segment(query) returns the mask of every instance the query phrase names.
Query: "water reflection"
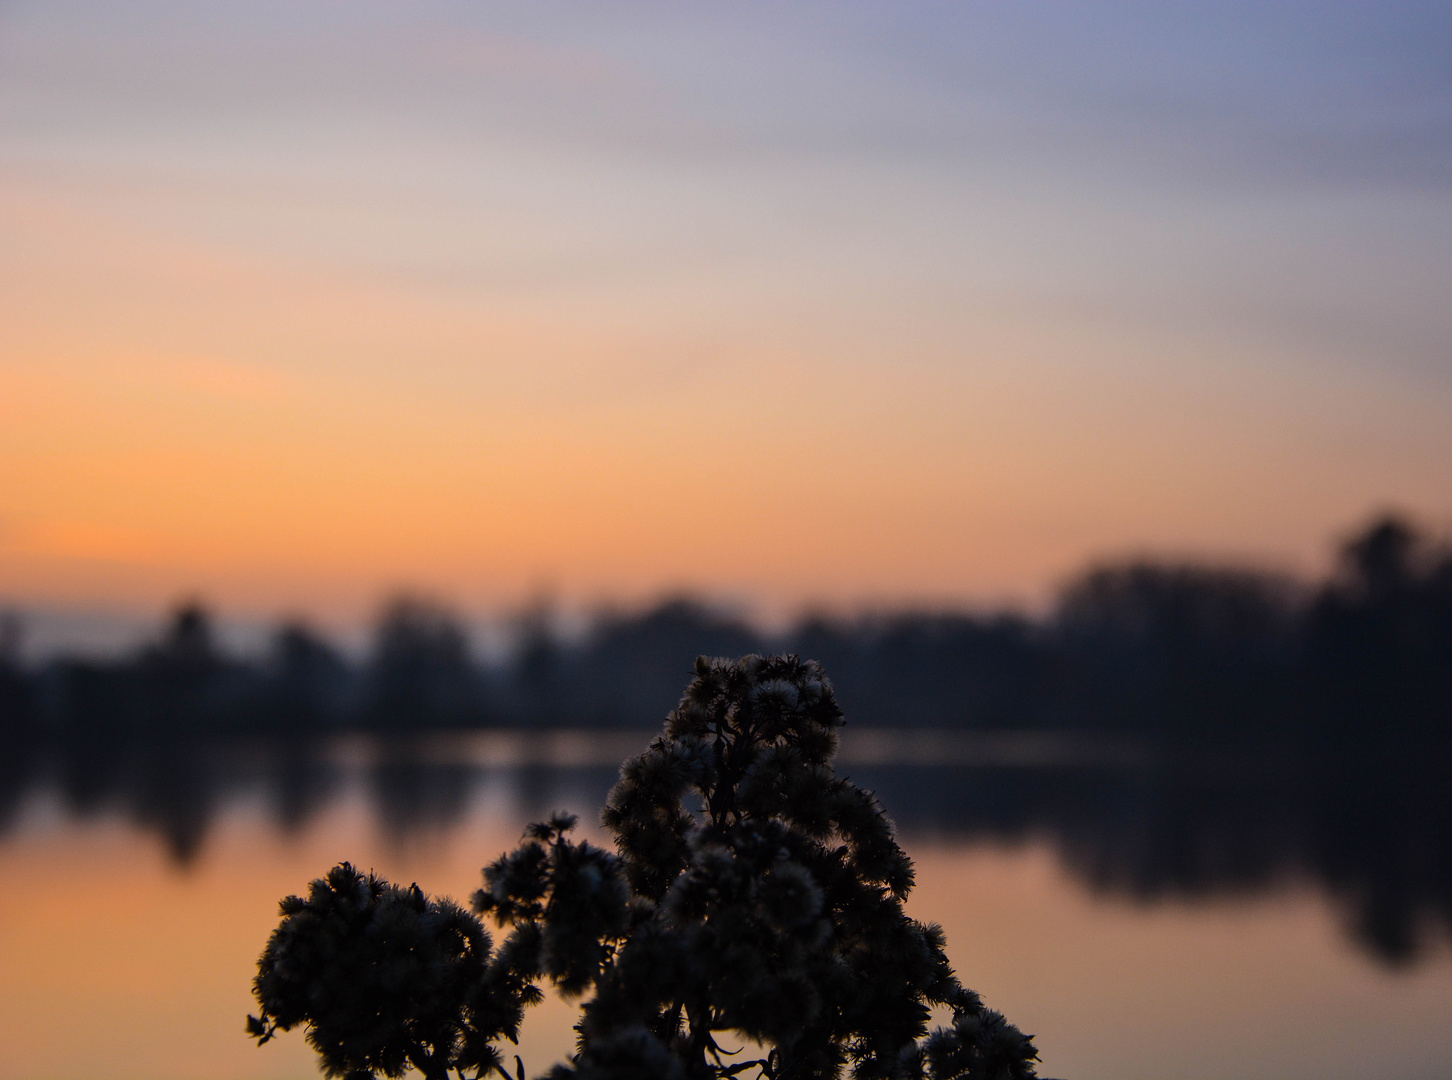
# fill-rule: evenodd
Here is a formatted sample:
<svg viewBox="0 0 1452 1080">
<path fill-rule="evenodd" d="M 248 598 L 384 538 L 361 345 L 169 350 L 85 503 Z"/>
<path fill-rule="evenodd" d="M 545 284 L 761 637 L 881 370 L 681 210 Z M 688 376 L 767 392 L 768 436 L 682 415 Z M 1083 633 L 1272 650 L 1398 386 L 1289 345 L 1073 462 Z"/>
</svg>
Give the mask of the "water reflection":
<svg viewBox="0 0 1452 1080">
<path fill-rule="evenodd" d="M 905 835 L 1002 844 L 1049 843 L 1086 889 L 1144 902 L 1266 893 L 1311 881 L 1337 900 L 1353 940 L 1389 966 L 1408 963 L 1452 926 L 1452 797 L 1435 760 L 1388 770 L 1271 753 L 1171 754 L 1125 743 L 1101 746 L 1071 735 L 978 735 L 862 729 L 846 732 L 838 768 L 879 793 Z M 646 744 L 652 732 L 497 732 L 481 733 L 193 741 L 120 741 L 66 749 L 37 747 L 4 757 L 7 821 L 13 823 L 26 796 L 58 795 L 68 813 L 80 818 L 114 815 L 163 838 L 174 861 L 184 867 L 196 858 L 211 825 L 232 806 L 262 802 L 279 834 L 296 833 L 349 793 L 364 794 L 387 841 L 400 847 L 461 825 L 482 800 L 502 801 L 511 817 L 525 819 L 561 805 L 588 812 L 602 804 L 622 757 Z"/>
<path fill-rule="evenodd" d="M 681 601 L 635 615 L 603 617 L 584 640 L 562 640 L 539 611 L 526 617 L 510 658 L 478 663 L 460 626 L 439 607 L 406 601 L 386 609 L 370 657 L 354 663 L 303 626 L 282 627 L 270 657 L 247 662 L 221 653 L 204 610 L 185 606 L 159 642 L 114 662 L 68 658 L 26 668 L 12 628 L 0 634 L 0 836 L 12 828 L 27 799 L 51 794 L 76 818 L 117 815 L 163 838 L 177 865 L 190 865 L 228 805 L 261 799 L 282 834 L 297 833 L 349 791 L 365 795 L 392 845 L 456 827 L 480 798 L 502 798 L 522 818 L 564 805 L 588 815 L 601 803 L 619 765 L 653 734 L 621 727 L 662 717 L 677 699 L 695 656 L 789 649 L 823 662 L 850 720 L 840 766 L 881 796 L 905 833 L 1009 844 L 1048 842 L 1087 889 L 1140 901 L 1261 893 L 1309 882 L 1337 900 L 1353 940 L 1390 966 L 1408 964 L 1452 924 L 1452 552 L 1391 518 L 1375 523 L 1346 546 L 1336 575 L 1317 586 L 1250 571 L 1140 562 L 1091 570 L 1069 586 L 1051 617 L 1035 622 L 1007 615 L 926 614 L 807 620 L 772 638 L 716 611 Z"/>
</svg>

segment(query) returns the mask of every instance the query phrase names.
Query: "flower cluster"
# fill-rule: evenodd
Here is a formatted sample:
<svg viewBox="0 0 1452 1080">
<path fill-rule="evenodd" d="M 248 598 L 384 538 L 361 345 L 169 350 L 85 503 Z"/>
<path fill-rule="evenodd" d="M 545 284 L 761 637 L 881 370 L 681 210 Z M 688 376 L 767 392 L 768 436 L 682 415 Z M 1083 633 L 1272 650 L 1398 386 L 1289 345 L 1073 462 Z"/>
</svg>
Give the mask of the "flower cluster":
<svg viewBox="0 0 1452 1080">
<path fill-rule="evenodd" d="M 343 863 L 312 884 L 307 899 L 291 895 L 281 902 L 282 921 L 267 943 L 253 987 L 262 1015 L 248 1018 L 248 1032 L 264 1044 L 280 1031 L 303 1025 L 327 1075 L 352 1080 L 399 1076 L 413 1066 L 429 1080 L 446 1077 L 451 1069 L 484 1074 L 500 1064 L 495 1045 L 501 1037 L 516 1038 L 525 1007 L 539 996 L 491 952 L 491 937 L 475 917 L 447 900 L 429 900 L 418 887 L 400 888 Z"/>
<path fill-rule="evenodd" d="M 860 1080 L 1031 1080 L 1037 1055 L 1031 1041 L 959 984 L 947 960 L 941 929 L 909 919 L 902 904 L 913 883 L 912 867 L 877 799 L 832 771 L 842 713 L 819 666 L 792 656 L 747 657 L 738 661 L 698 659 L 695 676 L 662 733 L 641 756 L 626 762 L 601 818 L 617 849 L 615 853 L 568 838 L 575 819 L 564 814 L 530 828 L 523 844 L 488 867 L 473 907 L 510 931 L 495 955 L 473 916 L 340 867 L 305 901 L 289 899 L 256 985 L 265 1012 L 253 1030 L 264 1042 L 275 1029 L 305 1023 L 330 1075 L 394 1076 L 410 1064 L 432 1076 L 506 1073 L 496 1043 L 516 1036 L 520 1014 L 546 979 L 567 996 L 583 996 L 578 1053 L 548 1073 L 549 1080 L 715 1080 L 754 1071 L 767 1080 L 827 1080 L 848 1072 Z M 734 1062 L 721 1037 L 759 1047 L 761 1056 Z M 951 1010 L 952 1026 L 928 1035 L 932 1007 Z"/>
</svg>

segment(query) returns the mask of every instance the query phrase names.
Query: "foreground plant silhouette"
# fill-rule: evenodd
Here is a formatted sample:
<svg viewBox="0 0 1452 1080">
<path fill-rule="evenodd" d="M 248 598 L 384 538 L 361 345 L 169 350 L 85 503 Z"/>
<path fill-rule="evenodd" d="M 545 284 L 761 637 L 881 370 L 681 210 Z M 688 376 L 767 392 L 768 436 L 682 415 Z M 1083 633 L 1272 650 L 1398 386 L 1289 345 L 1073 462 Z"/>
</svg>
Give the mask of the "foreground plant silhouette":
<svg viewBox="0 0 1452 1080">
<path fill-rule="evenodd" d="M 941 929 L 908 919 L 901 903 L 913 884 L 913 869 L 875 798 L 831 771 L 842 713 L 818 665 L 795 657 L 747 657 L 739 661 L 697 660 L 695 677 L 660 735 L 641 756 L 626 762 L 602 816 L 617 853 L 570 839 L 572 815 L 530 826 L 523 845 L 486 868 L 472 907 L 509 931 L 499 949 L 474 914 L 342 864 L 312 885 L 308 898 L 288 897 L 253 984 L 262 1012 L 247 1025 L 259 1042 L 303 1024 L 327 1075 L 357 1080 L 418 1070 L 429 1080 L 497 1074 L 523 1080 L 522 1061 L 507 1071 L 499 1044 L 516 1040 L 525 1007 L 540 1000 L 546 979 L 567 996 L 584 995 L 577 1055 L 547 1073 L 550 1080 L 707 1080 L 751 1074 L 776 1080 L 837 1077 L 1023 1080 L 1035 1076 L 1033 1043 L 957 981 L 947 960 Z M 761 1046 L 764 1058 L 734 1062 L 717 1038 Z M 949 1010 L 952 1023 L 928 1036 L 930 1007 Z"/>
</svg>

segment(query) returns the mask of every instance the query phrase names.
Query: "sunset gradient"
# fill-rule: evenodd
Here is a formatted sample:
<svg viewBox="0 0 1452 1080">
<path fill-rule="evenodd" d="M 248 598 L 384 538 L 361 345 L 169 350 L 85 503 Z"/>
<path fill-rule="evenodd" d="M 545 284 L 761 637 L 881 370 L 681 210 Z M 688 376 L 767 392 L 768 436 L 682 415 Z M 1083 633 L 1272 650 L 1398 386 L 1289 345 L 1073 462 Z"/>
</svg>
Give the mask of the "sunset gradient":
<svg viewBox="0 0 1452 1080">
<path fill-rule="evenodd" d="M 1442 528 L 1452 519 L 1452 22 L 1445 5 L 820 4 L 64 3 L 0 5 L 0 603 L 149 610 L 198 594 L 233 612 L 354 621 L 394 589 L 424 590 L 478 611 L 504 611 L 545 590 L 571 604 L 635 603 L 681 589 L 782 611 L 819 604 L 1038 602 L 1091 559 L 1150 550 L 1317 570 L 1337 538 L 1382 507 L 1400 507 Z"/>
</svg>

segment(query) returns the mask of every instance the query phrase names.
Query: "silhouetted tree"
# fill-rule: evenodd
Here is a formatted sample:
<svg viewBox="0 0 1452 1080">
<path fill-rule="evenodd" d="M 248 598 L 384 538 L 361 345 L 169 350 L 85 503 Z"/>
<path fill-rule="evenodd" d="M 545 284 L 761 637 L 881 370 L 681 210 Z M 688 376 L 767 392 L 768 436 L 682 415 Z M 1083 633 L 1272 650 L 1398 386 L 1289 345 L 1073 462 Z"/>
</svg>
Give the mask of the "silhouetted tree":
<svg viewBox="0 0 1452 1080">
<path fill-rule="evenodd" d="M 925 728 L 1009 728 L 1041 725 L 1046 703 L 1056 683 L 1053 657 L 1027 620 L 1007 615 L 985 618 L 961 614 L 906 613 L 888 616 L 867 616 L 848 622 L 817 616 L 804 621 L 790 636 L 792 652 L 816 657 L 833 672 L 837 696 L 855 717 L 870 717 L 874 726 Z"/>
<path fill-rule="evenodd" d="M 552 609 L 548 598 L 541 598 L 530 605 L 515 619 L 516 648 L 511 667 L 523 718 L 527 724 L 559 722 L 562 713 L 560 696 L 563 689 L 563 652 L 558 636 L 552 628 Z"/>
<path fill-rule="evenodd" d="M 1397 517 L 1378 520 L 1343 548 L 1339 576 L 1322 590 L 1311 613 L 1307 634 L 1308 673 L 1323 719 L 1319 735 L 1324 743 L 1337 744 L 1361 760 L 1369 750 L 1419 761 L 1446 760 L 1440 753 L 1452 740 L 1452 550 L 1421 535 Z"/>
<path fill-rule="evenodd" d="M 0 831 L 9 825 L 16 815 L 33 766 L 38 735 L 34 721 L 31 683 L 22 667 L 21 656 L 22 629 L 18 616 L 0 610 Z"/>
<path fill-rule="evenodd" d="M 553 1080 L 716 1080 L 749 1072 L 775 1080 L 837 1077 L 1023 1080 L 1033 1077 L 1034 1044 L 957 981 L 947 960 L 941 929 L 908 919 L 903 906 L 914 872 L 875 796 L 834 775 L 831 764 L 843 715 L 818 665 L 795 658 L 749 656 L 740 661 L 698 660 L 694 678 L 659 738 L 623 768 L 601 819 L 616 843 L 614 853 L 569 837 L 575 818 L 564 814 L 530 827 L 523 845 L 490 865 L 472 904 L 509 933 L 497 951 L 479 921 L 456 906 L 339 865 L 303 898 L 288 897 L 254 982 L 262 1016 L 249 1018 L 249 1031 L 262 1042 L 302 1024 L 328 1075 L 356 1080 L 418 1069 L 429 1079 L 506 1072 L 498 1044 L 516 1037 L 524 1007 L 538 1000 L 545 980 L 567 995 L 585 995 L 576 1055 L 547 1074 Z M 762 1057 L 733 1064 L 717 1040 L 723 1031 L 761 1047 Z M 951 1026 L 927 1035 L 931 1008 L 949 1009 Z"/>
<path fill-rule="evenodd" d="M 465 631 L 448 611 L 425 601 L 405 598 L 394 602 L 385 612 L 379 627 L 371 674 L 371 718 L 374 726 L 395 729 L 423 728 L 433 725 L 453 726 L 466 720 L 474 703 L 474 679 Z"/>
<path fill-rule="evenodd" d="M 1259 738 L 1282 735 L 1292 720 L 1286 701 L 1296 648 L 1297 620 L 1305 606 L 1295 585 L 1289 580 L 1257 571 L 1141 562 L 1095 569 L 1075 581 L 1063 595 L 1056 620 L 1056 643 L 1073 667 L 1069 696 L 1059 714 L 1070 722 L 1094 728 L 1126 730 L 1198 744 L 1248 736 Z"/>
<path fill-rule="evenodd" d="M 21 664 L 21 649 L 22 631 L 19 618 L 11 613 L 0 611 L 0 737 L 6 741 L 31 735 L 31 687 Z"/>
<path fill-rule="evenodd" d="M 668 710 L 678 695 L 681 660 L 695 655 L 737 655 L 761 651 L 761 638 L 739 619 L 694 601 L 675 599 L 633 616 L 604 616 L 596 623 L 572 672 L 577 693 L 571 703 L 581 715 L 605 724 L 631 723 L 641 716 L 658 716 Z"/>
<path fill-rule="evenodd" d="M 292 621 L 280 628 L 273 640 L 270 661 L 269 710 L 274 723 L 292 731 L 312 729 L 339 719 L 350 673 L 341 655 L 328 643 L 308 627 Z"/>
</svg>

